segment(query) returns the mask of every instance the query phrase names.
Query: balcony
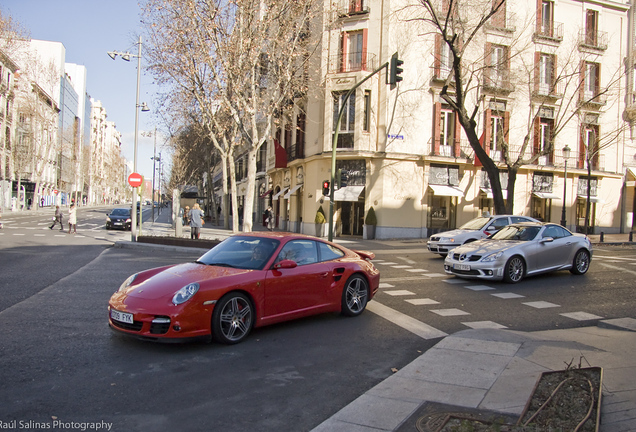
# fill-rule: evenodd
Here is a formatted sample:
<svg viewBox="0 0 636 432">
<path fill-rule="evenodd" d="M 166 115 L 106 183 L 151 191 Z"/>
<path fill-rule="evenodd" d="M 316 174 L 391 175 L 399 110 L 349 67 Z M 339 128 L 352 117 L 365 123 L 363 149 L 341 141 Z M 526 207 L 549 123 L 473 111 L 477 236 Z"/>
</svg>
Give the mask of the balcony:
<svg viewBox="0 0 636 432">
<path fill-rule="evenodd" d="M 607 50 L 608 44 L 608 33 L 603 31 L 592 32 L 581 29 L 579 32 L 579 36 L 578 43 L 580 48 L 586 48 L 603 51 Z"/>
<path fill-rule="evenodd" d="M 342 53 L 330 56 L 329 55 L 328 73 L 332 74 L 341 73 L 359 72 L 362 71 L 369 72 L 375 70 L 378 66 L 377 56 L 372 53 L 359 53 L 356 52 L 348 54 L 347 58 L 343 58 Z"/>
<path fill-rule="evenodd" d="M 431 76 L 431 80 L 430 84 L 432 85 L 436 84 L 441 86 L 447 80 L 448 75 L 452 73 L 452 69 L 445 65 L 441 65 L 437 66 L 433 65 L 430 68 L 432 73 Z M 454 87 L 454 75 L 451 76 L 450 85 Z"/>
<path fill-rule="evenodd" d="M 511 13 L 507 13 L 504 18 L 496 15 L 491 18 L 485 25 L 486 31 L 494 31 L 508 33 L 513 33 L 516 31 L 515 20 L 516 19 L 515 15 Z"/>
<path fill-rule="evenodd" d="M 579 106 L 585 107 L 591 109 L 599 109 L 604 106 L 607 102 L 607 93 L 597 94 L 594 92 L 585 90 L 583 94 L 579 99 Z"/>
<path fill-rule="evenodd" d="M 553 22 L 545 24 L 538 24 L 532 39 L 536 41 L 540 39 L 553 42 L 562 42 L 563 38 L 563 23 L 557 22 Z"/>
<path fill-rule="evenodd" d="M 351 17 L 353 16 L 358 17 L 361 15 L 367 15 L 370 13 L 370 9 L 369 4 L 370 0 L 340 0 L 336 6 L 338 15 L 341 18 Z"/>
<path fill-rule="evenodd" d="M 297 159 L 303 159 L 304 157 L 304 145 L 300 144 L 292 144 L 290 147 L 286 148 L 287 157 L 287 161 L 290 162 Z"/>
<path fill-rule="evenodd" d="M 514 91 L 514 86 L 510 80 L 510 71 L 504 70 L 489 69 L 485 71 L 483 79 L 483 83 L 484 91 L 492 93 L 503 94 L 508 94 Z"/>
<path fill-rule="evenodd" d="M 532 94 L 533 98 L 546 101 L 553 101 L 562 98 L 564 94 L 564 81 L 559 81 L 553 84 L 542 82 L 535 83 L 535 87 Z"/>
</svg>

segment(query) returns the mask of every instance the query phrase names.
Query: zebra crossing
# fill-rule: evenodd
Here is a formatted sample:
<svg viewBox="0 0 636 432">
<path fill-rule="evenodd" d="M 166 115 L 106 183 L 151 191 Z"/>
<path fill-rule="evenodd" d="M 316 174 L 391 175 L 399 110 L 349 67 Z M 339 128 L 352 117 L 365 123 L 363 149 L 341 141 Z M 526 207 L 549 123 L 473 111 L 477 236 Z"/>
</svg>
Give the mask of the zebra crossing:
<svg viewBox="0 0 636 432">
<path fill-rule="evenodd" d="M 382 278 L 379 287 L 382 294 L 401 300 L 413 306 L 425 308 L 430 312 L 442 317 L 460 317 L 462 325 L 474 329 L 507 329 L 505 325 L 492 321 L 470 321 L 471 312 L 457 308 L 444 308 L 440 300 L 423 296 L 410 290 L 400 288 L 400 282 L 419 280 L 423 281 L 441 277 L 444 283 L 454 286 L 458 286 L 476 292 L 481 292 L 503 300 L 519 300 L 522 305 L 539 310 L 548 309 L 553 309 L 561 316 L 576 321 L 600 320 L 605 318 L 585 311 L 564 312 L 558 313 L 561 305 L 546 301 L 522 301 L 526 296 L 513 292 L 503 292 L 498 288 L 472 280 L 462 279 L 416 267 L 416 262 L 405 257 L 393 256 L 391 260 L 374 259 L 373 263 L 381 269 L 385 267 L 405 271 L 405 276 Z M 433 338 L 445 333 L 422 322 L 418 325 L 413 323 L 414 318 L 409 317 L 408 324 L 404 328 L 426 339 Z M 402 313 L 382 304 L 381 310 L 378 306 L 368 308 L 373 312 L 378 314 L 396 324 L 401 325 L 406 322 Z M 636 265 L 636 256 L 621 257 L 602 255 L 595 255 L 594 260 L 601 263 L 620 263 L 630 265 Z M 380 304 L 381 300 L 377 296 L 370 304 Z M 396 262 L 403 261 L 407 264 Z"/>
</svg>

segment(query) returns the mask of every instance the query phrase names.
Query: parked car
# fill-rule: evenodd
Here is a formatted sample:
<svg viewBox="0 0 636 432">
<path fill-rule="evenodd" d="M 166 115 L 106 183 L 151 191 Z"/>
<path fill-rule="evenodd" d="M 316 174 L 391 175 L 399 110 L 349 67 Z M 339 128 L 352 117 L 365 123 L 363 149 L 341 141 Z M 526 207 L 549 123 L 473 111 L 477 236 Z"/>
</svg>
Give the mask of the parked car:
<svg viewBox="0 0 636 432">
<path fill-rule="evenodd" d="M 489 238 L 477 241 L 455 248 L 446 258 L 444 263 L 445 273 L 464 278 L 474 278 L 492 280 L 503 280 L 509 283 L 519 283 L 524 277 L 547 272 L 567 269 L 575 275 L 582 275 L 588 271 L 592 257 L 592 245 L 588 237 L 582 234 L 573 233 L 559 225 L 551 223 L 520 223 L 507 226 Z"/>
<path fill-rule="evenodd" d="M 427 243 L 428 250 L 444 257 L 452 250 L 461 245 L 485 238 L 495 233 L 504 227 L 512 223 L 527 222 L 538 222 L 537 220 L 527 216 L 501 215 L 494 215 L 475 218 L 457 229 L 436 234 L 431 236 Z"/>
<path fill-rule="evenodd" d="M 115 208 L 107 215 L 106 222 L 106 229 L 116 229 L 131 230 L 131 209 L 127 208 Z"/>
<path fill-rule="evenodd" d="M 230 237 L 211 249 L 196 261 L 147 270 L 130 276 L 111 297 L 109 303 L 109 325 L 115 331 L 149 340 L 175 340 L 193 338 L 214 339 L 220 343 L 233 344 L 243 341 L 253 328 L 321 313 L 339 312 L 347 316 L 359 316 L 378 290 L 380 274 L 371 261 L 375 257 L 372 252 L 352 250 L 317 238 L 298 234 L 269 232 L 265 233 L 246 233 Z"/>
</svg>

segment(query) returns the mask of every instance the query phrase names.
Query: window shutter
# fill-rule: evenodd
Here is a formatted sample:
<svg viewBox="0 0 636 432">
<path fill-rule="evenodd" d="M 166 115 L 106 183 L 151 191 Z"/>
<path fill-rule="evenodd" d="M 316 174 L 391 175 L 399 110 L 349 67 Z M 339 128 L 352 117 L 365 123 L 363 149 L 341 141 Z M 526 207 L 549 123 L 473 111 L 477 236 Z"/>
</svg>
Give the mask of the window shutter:
<svg viewBox="0 0 636 432">
<path fill-rule="evenodd" d="M 440 132 L 441 112 L 441 103 L 437 101 L 434 105 L 433 122 L 433 155 L 438 155 L 440 151 L 440 136 L 441 130 Z"/>
<path fill-rule="evenodd" d="M 462 128 L 458 118 L 459 117 L 457 112 L 454 112 L 455 129 L 454 132 L 454 151 L 455 157 L 460 157 L 461 153 L 461 134 Z"/>
<path fill-rule="evenodd" d="M 536 25 L 537 33 L 541 34 L 542 28 L 542 23 L 543 19 L 542 14 L 542 7 L 543 1 L 541 0 L 537 0 L 536 9 L 536 14 L 537 20 Z"/>
<path fill-rule="evenodd" d="M 552 73 L 550 85 L 551 85 L 550 90 L 551 88 L 551 94 L 556 94 L 557 92 L 557 57 L 558 56 L 554 55 L 551 57 L 552 61 Z"/>
<path fill-rule="evenodd" d="M 361 58 L 362 66 L 362 70 L 368 70 L 367 67 L 367 49 L 368 29 L 363 29 L 362 33 L 363 33 L 362 55 L 362 60 Z"/>
<path fill-rule="evenodd" d="M 594 85 L 595 91 L 595 96 L 600 94 L 601 88 L 600 89 L 601 77 L 601 64 L 599 63 L 594 65 L 595 75 L 595 87 Z"/>
<path fill-rule="evenodd" d="M 578 164 L 577 168 L 582 169 L 585 167 L 585 163 L 586 145 L 585 141 L 586 139 L 586 127 L 583 123 L 583 125 L 581 125 L 580 134 L 579 156 L 578 160 Z"/>
<path fill-rule="evenodd" d="M 347 47 L 347 40 L 348 42 L 347 34 L 346 32 L 342 32 L 340 38 L 340 66 L 339 70 L 341 73 L 346 71 Z"/>
<path fill-rule="evenodd" d="M 579 90 L 579 99 L 580 101 L 584 101 L 585 84 L 586 66 L 586 62 L 582 60 L 580 64 L 580 74 L 579 81 L 580 79 Z"/>
<path fill-rule="evenodd" d="M 434 69 L 434 76 L 440 79 L 441 75 L 441 63 L 442 43 L 443 43 L 441 34 L 436 34 L 435 36 Z"/>
<path fill-rule="evenodd" d="M 484 83 L 488 85 L 492 85 L 491 78 L 493 76 L 492 65 L 492 58 L 493 54 L 492 49 L 492 43 L 488 42 L 485 46 L 485 64 L 486 68 L 484 72 L 485 74 L 484 79 Z"/>
<path fill-rule="evenodd" d="M 533 130 L 534 128 L 533 139 L 533 156 L 539 155 L 540 151 L 541 129 L 540 117 L 536 116 L 534 120 L 534 125 Z"/>
<path fill-rule="evenodd" d="M 506 111 L 504 114 L 503 120 L 503 124 L 504 142 L 509 145 L 509 130 L 510 116 L 510 112 Z"/>
<path fill-rule="evenodd" d="M 539 52 L 535 52 L 534 61 L 534 92 L 538 92 L 540 87 L 540 83 L 541 79 L 540 80 L 541 73 L 540 69 L 541 65 L 541 53 Z"/>
<path fill-rule="evenodd" d="M 484 120 L 485 128 L 485 137 L 483 145 L 484 150 L 486 154 L 490 156 L 490 151 L 492 136 L 492 110 L 488 108 L 485 112 L 485 122 Z"/>
</svg>

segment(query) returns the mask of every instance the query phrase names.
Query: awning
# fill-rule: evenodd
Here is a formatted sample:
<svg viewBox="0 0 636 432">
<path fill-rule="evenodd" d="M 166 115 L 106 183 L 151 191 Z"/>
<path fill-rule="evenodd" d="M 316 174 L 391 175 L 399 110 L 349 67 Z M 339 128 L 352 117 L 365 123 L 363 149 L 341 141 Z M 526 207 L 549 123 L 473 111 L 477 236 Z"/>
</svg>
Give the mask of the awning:
<svg viewBox="0 0 636 432">
<path fill-rule="evenodd" d="M 284 199 L 289 199 L 290 196 L 295 193 L 298 189 L 302 187 L 304 185 L 298 185 L 296 186 L 284 195 Z"/>
<path fill-rule="evenodd" d="M 260 198 L 264 198 L 272 194 L 273 190 L 272 191 L 271 189 L 267 191 L 260 195 Z"/>
<path fill-rule="evenodd" d="M 278 200 L 278 198 L 280 195 L 285 193 L 289 188 L 285 187 L 286 188 L 281 189 L 278 193 L 274 194 L 272 198 L 274 200 Z"/>
<path fill-rule="evenodd" d="M 346 186 L 334 191 L 334 201 L 340 201 L 357 202 L 361 193 L 364 189 L 365 186 Z"/>
<path fill-rule="evenodd" d="M 631 175 L 632 179 L 635 180 L 636 180 L 636 169 L 631 167 L 627 167 L 626 173 L 630 175 Z"/>
<path fill-rule="evenodd" d="M 563 199 L 559 196 L 553 193 L 537 192 L 533 192 L 533 195 L 539 198 L 544 199 L 555 199 L 560 200 Z"/>
<path fill-rule="evenodd" d="M 605 201 L 595 196 L 590 196 L 590 202 L 595 203 L 604 203 Z M 579 194 L 578 197 L 579 198 L 586 200 L 587 200 L 587 195 L 583 195 Z"/>
<path fill-rule="evenodd" d="M 486 188 L 480 188 L 482 192 L 486 194 L 488 199 L 493 199 L 493 194 L 492 189 Z M 502 190 L 502 193 L 503 199 L 507 199 L 507 190 Z"/>
<path fill-rule="evenodd" d="M 434 195 L 441 196 L 449 196 L 464 197 L 464 192 L 457 188 L 452 186 L 442 185 L 430 185 L 429 183 L 429 187 L 433 190 Z"/>
</svg>

